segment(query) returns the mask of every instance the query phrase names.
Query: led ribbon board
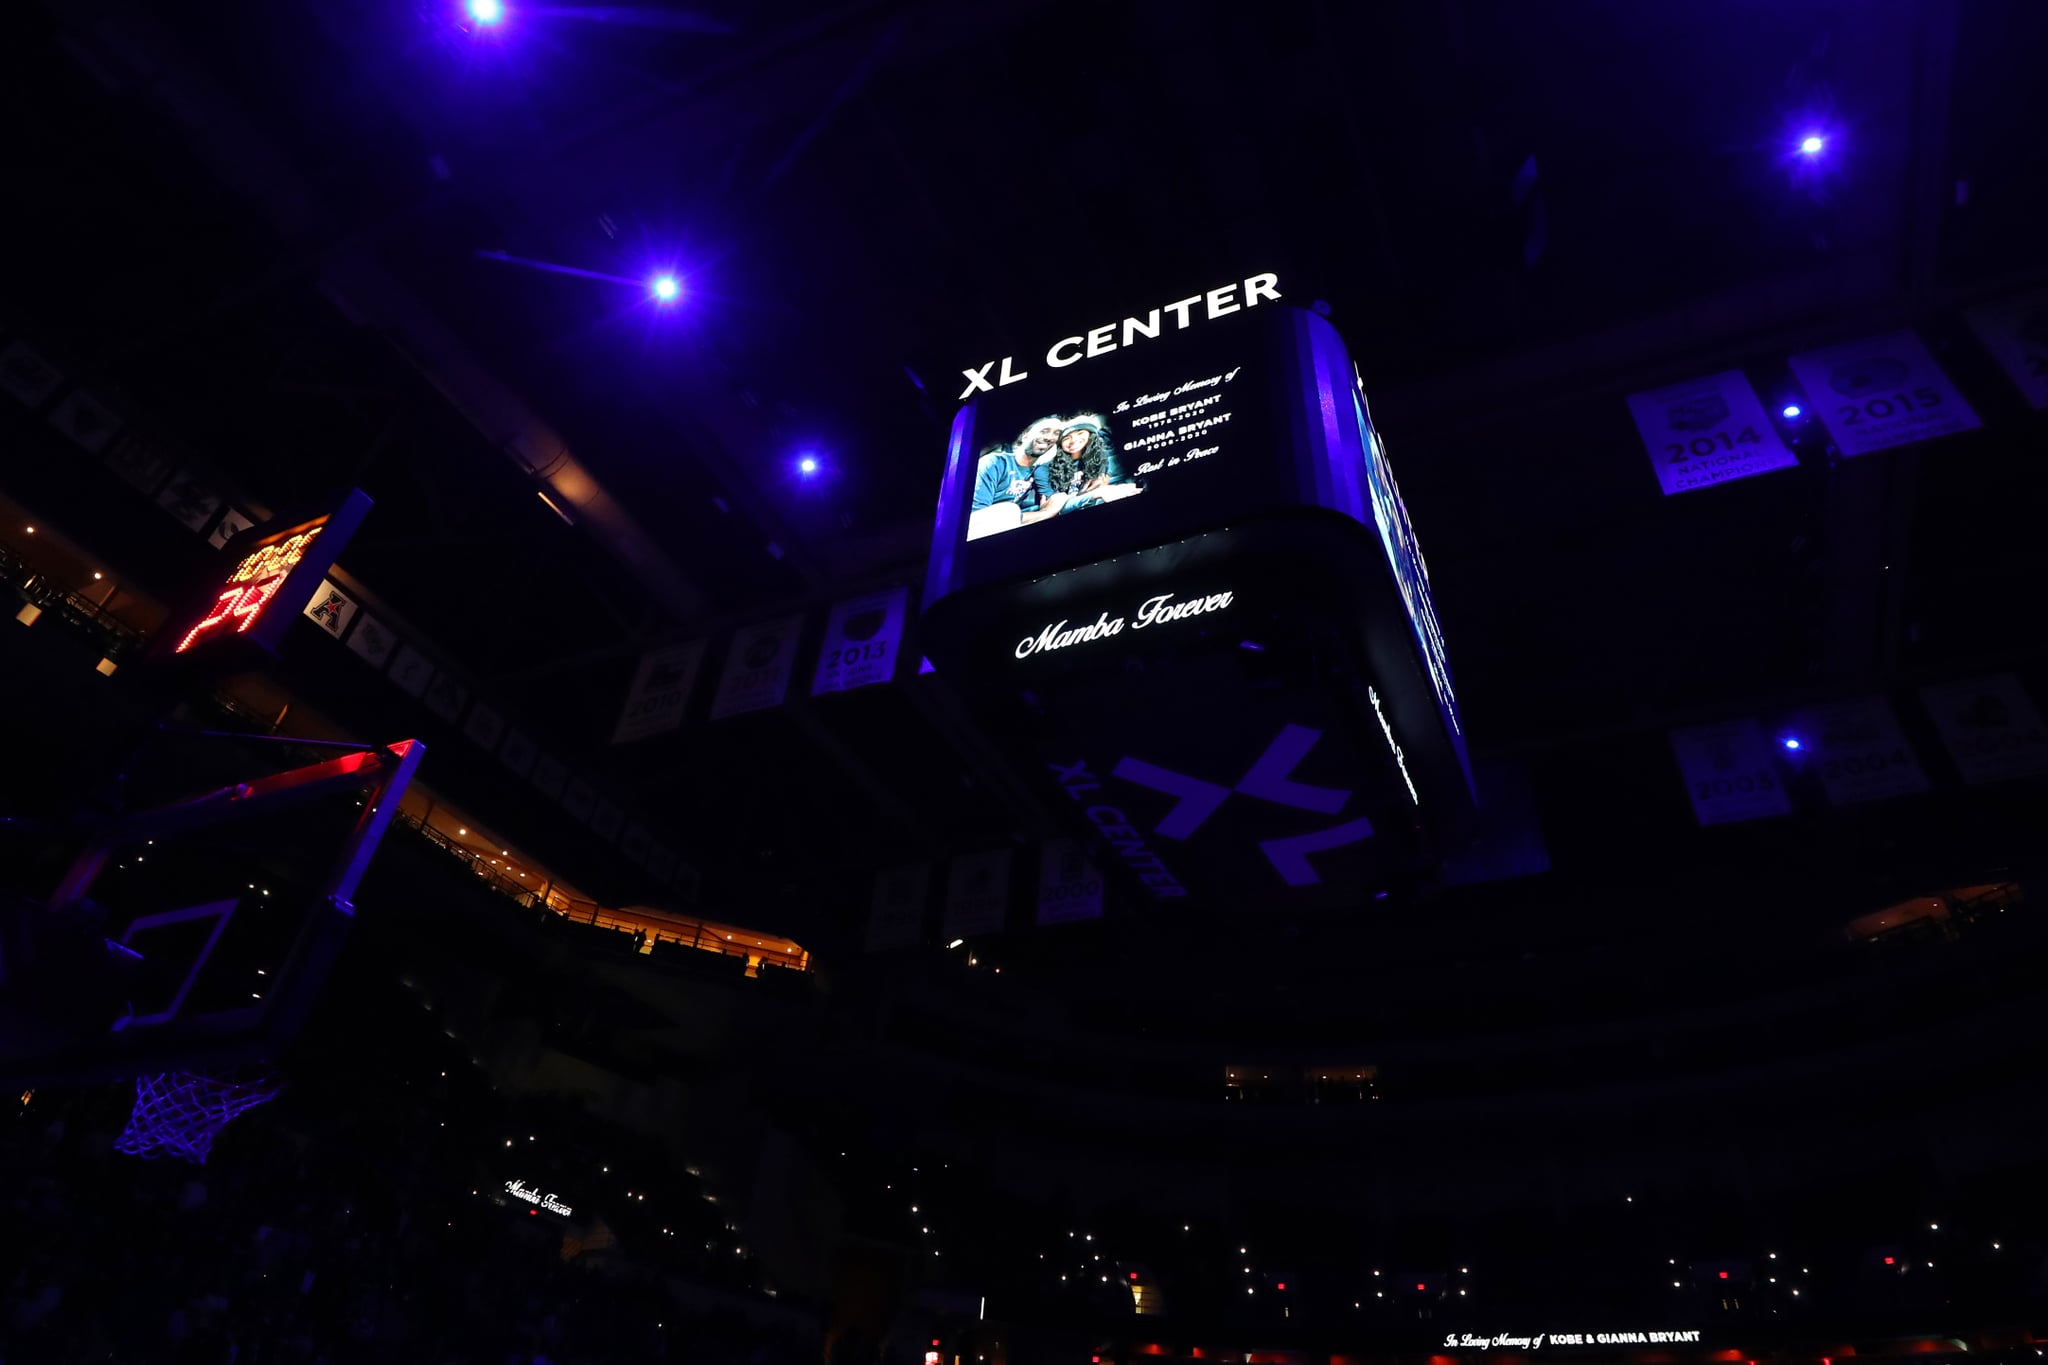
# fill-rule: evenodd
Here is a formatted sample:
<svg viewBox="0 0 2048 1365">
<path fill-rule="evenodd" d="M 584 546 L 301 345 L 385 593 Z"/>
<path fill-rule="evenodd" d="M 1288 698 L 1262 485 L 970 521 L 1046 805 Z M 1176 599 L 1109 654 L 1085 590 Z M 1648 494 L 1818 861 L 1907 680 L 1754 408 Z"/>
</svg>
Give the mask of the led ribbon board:
<svg viewBox="0 0 2048 1365">
<path fill-rule="evenodd" d="M 243 640 L 267 652 L 274 651 L 290 621 L 299 615 L 362 521 L 372 503 L 360 490 L 351 492 L 334 511 L 282 527 L 268 526 L 245 532 L 229 545 L 240 554 L 234 568 L 208 591 L 206 602 L 168 651 L 173 657 L 206 655 L 230 640 Z"/>
</svg>

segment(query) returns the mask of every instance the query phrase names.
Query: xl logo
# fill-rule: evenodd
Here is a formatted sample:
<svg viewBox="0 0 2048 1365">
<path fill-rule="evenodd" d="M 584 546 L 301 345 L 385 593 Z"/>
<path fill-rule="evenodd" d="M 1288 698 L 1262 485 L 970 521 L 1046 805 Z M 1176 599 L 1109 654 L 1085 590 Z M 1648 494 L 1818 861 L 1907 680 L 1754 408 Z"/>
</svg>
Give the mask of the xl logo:
<svg viewBox="0 0 2048 1365">
<path fill-rule="evenodd" d="M 1115 777 L 1176 797 L 1176 805 L 1155 828 L 1156 834 L 1179 841 L 1190 839 L 1234 793 L 1327 816 L 1340 814 L 1352 793 L 1347 790 L 1314 786 L 1293 780 L 1292 774 L 1320 739 L 1320 731 L 1288 724 L 1232 786 L 1226 786 L 1125 756 L 1112 771 Z M 1370 820 L 1359 818 L 1306 834 L 1260 842 L 1260 849 L 1289 886 L 1315 885 L 1321 882 L 1307 855 L 1353 844 L 1373 836 Z"/>
</svg>

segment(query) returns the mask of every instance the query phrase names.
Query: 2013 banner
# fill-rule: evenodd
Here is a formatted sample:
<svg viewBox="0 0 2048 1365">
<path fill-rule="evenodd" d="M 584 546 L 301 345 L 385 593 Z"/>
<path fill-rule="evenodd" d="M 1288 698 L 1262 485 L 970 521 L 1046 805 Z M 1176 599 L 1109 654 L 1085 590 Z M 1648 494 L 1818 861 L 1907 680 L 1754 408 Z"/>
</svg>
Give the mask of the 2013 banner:
<svg viewBox="0 0 2048 1365">
<path fill-rule="evenodd" d="M 810 694 L 814 696 L 888 682 L 893 678 L 900 654 L 909 589 L 899 586 L 837 603 L 827 620 Z"/>
</svg>

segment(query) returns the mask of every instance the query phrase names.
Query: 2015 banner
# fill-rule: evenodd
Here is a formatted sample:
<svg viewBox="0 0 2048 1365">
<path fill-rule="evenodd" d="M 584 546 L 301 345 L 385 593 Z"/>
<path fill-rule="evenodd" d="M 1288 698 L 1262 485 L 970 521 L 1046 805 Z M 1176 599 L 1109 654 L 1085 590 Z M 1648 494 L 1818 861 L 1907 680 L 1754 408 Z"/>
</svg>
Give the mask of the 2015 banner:
<svg viewBox="0 0 2048 1365">
<path fill-rule="evenodd" d="M 1906 330 L 1787 357 L 1791 368 L 1842 454 L 1851 457 L 1980 427 L 1979 419 L 1914 331 Z"/>
</svg>

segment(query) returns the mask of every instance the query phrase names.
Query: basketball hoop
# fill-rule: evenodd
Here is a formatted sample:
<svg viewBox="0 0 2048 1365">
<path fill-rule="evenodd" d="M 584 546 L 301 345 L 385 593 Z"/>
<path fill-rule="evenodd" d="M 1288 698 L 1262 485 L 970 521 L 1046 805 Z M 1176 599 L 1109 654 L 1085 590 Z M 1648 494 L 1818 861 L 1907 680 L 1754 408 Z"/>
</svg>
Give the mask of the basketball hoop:
<svg viewBox="0 0 2048 1365">
<path fill-rule="evenodd" d="M 279 1084 L 266 1074 L 240 1080 L 187 1072 L 136 1076 L 134 1105 L 127 1128 L 113 1144 L 116 1150 L 145 1159 L 171 1156 L 201 1165 L 207 1161 L 214 1139 L 227 1124 L 243 1112 L 275 1097 Z"/>
</svg>

